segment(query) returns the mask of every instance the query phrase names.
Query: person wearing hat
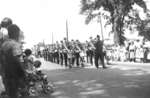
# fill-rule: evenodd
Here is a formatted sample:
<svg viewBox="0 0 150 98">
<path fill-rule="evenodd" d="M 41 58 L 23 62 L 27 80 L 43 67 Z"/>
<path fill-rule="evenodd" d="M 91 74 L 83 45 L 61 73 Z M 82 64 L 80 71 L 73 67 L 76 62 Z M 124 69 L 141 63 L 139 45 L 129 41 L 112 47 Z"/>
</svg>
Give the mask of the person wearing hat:
<svg viewBox="0 0 150 98">
<path fill-rule="evenodd" d="M 98 65 L 99 58 L 101 62 L 103 68 L 108 68 L 105 66 L 104 59 L 103 46 L 103 41 L 100 40 L 100 36 L 98 35 L 97 34 L 95 45 L 94 43 L 95 49 L 95 65 L 98 70 L 99 67 L 99 63 Z"/>
<path fill-rule="evenodd" d="M 13 23 L 11 19 L 7 17 L 6 17 L 1 21 L 0 28 L 0 46 L 2 44 L 4 40 L 8 38 L 8 32 L 7 27 Z"/>
</svg>

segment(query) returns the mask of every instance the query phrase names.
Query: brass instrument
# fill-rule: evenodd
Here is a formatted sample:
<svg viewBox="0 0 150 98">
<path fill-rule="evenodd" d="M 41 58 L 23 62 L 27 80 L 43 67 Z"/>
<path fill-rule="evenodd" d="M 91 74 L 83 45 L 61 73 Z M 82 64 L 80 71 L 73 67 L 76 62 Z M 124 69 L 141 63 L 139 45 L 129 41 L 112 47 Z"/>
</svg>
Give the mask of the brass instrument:
<svg viewBox="0 0 150 98">
<path fill-rule="evenodd" d="M 78 44 L 75 44 L 75 52 L 81 52 L 81 49 Z"/>
<path fill-rule="evenodd" d="M 95 50 L 96 48 L 92 42 L 90 42 L 90 45 L 89 50 Z"/>
<path fill-rule="evenodd" d="M 64 48 L 63 51 L 64 52 L 69 52 L 69 48 L 68 50 L 66 43 L 63 43 Z"/>
</svg>

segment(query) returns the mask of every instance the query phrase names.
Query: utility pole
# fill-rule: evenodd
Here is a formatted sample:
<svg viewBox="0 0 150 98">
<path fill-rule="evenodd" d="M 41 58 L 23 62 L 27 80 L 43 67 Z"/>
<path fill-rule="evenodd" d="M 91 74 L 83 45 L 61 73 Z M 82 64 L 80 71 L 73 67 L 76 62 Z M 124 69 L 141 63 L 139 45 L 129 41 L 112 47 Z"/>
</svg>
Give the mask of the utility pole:
<svg viewBox="0 0 150 98">
<path fill-rule="evenodd" d="M 101 12 L 99 16 L 101 29 L 102 40 L 104 40 L 103 31 L 102 21 L 101 16 Z"/>
<path fill-rule="evenodd" d="M 52 50 L 53 48 L 53 39 L 54 41 L 53 36 L 53 31 L 52 34 Z"/>
<path fill-rule="evenodd" d="M 67 43 L 69 41 L 68 32 L 68 21 L 66 19 L 66 33 Z"/>
</svg>

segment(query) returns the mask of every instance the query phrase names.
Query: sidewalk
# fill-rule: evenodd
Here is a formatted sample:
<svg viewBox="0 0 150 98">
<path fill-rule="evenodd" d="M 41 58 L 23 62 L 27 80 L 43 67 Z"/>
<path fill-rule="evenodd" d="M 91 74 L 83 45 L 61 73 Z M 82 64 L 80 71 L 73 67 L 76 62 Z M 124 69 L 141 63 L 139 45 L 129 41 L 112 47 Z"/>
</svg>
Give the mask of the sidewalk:
<svg viewBox="0 0 150 98">
<path fill-rule="evenodd" d="M 130 68 L 128 67 L 132 68 L 130 67 L 134 68 L 138 68 L 136 67 L 144 69 L 143 68 L 143 66 L 145 70 L 145 68 L 150 69 L 150 63 L 146 63 L 132 62 L 124 62 L 114 61 L 109 63 L 111 64 L 106 66 L 111 67 L 116 67 L 114 66 L 119 67 L 120 66 L 121 67 L 125 67 Z M 41 68 L 39 69 L 44 70 L 49 70 L 62 69 L 66 69 L 65 65 L 61 66 L 62 65 L 54 63 L 47 61 L 46 61 L 42 58 L 35 58 L 35 60 L 40 60 L 42 63 Z M 95 68 L 95 65 L 91 65 L 87 63 L 86 63 L 84 68 Z"/>
<path fill-rule="evenodd" d="M 115 61 L 111 61 L 110 63 L 114 65 L 135 65 L 148 66 L 149 65 L 150 67 L 150 63 L 146 63 L 134 62 L 127 62 Z"/>
<path fill-rule="evenodd" d="M 65 67 L 55 63 L 49 62 L 51 61 L 46 61 L 42 58 L 35 58 L 35 60 L 39 60 L 43 63 L 42 64 L 40 68 L 42 70 L 50 70 L 61 69 L 65 69 Z"/>
</svg>

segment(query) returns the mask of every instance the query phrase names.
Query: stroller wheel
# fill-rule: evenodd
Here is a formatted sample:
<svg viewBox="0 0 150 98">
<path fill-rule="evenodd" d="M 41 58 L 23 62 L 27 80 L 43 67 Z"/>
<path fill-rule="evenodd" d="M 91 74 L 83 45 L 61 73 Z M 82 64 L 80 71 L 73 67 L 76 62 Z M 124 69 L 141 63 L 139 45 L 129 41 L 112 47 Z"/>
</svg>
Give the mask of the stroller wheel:
<svg viewBox="0 0 150 98">
<path fill-rule="evenodd" d="M 53 86 L 49 85 L 43 85 L 43 92 L 46 94 L 50 94 L 54 92 L 54 90 Z"/>
<path fill-rule="evenodd" d="M 52 86 L 48 85 L 47 84 L 46 89 L 47 93 L 53 93 L 54 92 L 54 88 Z"/>
<path fill-rule="evenodd" d="M 0 98 L 7 98 L 8 96 L 6 92 L 4 91 L 3 90 L 0 94 Z"/>
<path fill-rule="evenodd" d="M 32 86 L 29 90 L 29 95 L 32 96 L 37 96 L 38 94 L 38 93 Z"/>
</svg>

